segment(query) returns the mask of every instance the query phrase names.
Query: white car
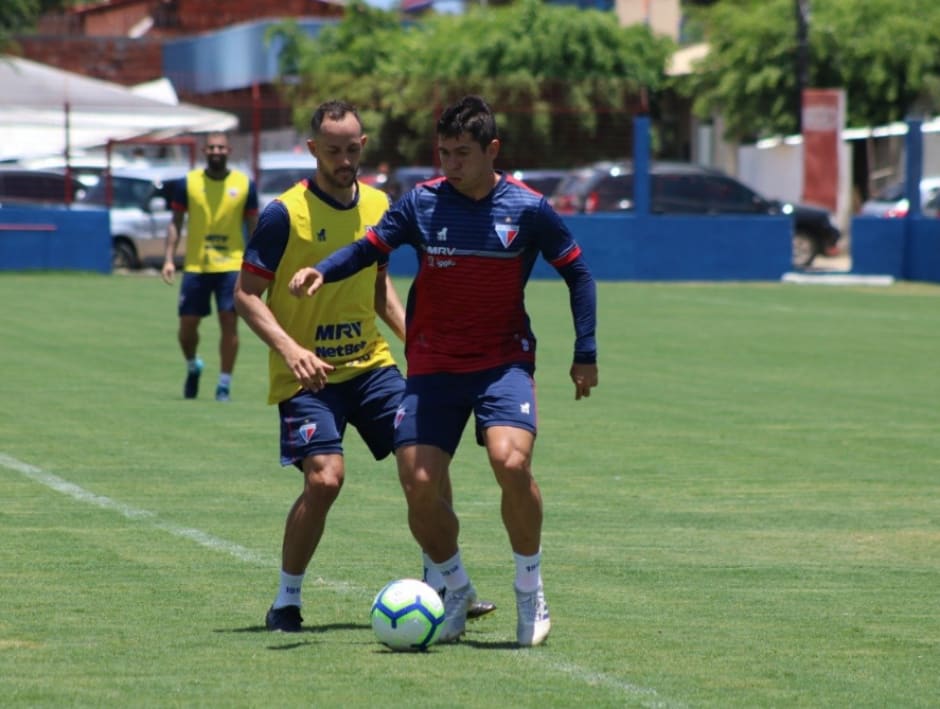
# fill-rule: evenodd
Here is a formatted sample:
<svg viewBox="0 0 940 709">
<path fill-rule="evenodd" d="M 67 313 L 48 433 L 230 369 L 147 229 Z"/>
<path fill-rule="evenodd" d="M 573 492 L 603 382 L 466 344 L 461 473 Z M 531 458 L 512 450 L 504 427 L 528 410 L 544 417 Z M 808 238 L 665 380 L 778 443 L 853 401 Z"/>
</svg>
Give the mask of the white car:
<svg viewBox="0 0 940 709">
<path fill-rule="evenodd" d="M 259 210 L 263 210 L 265 206 L 282 193 L 301 180 L 312 177 L 316 171 L 317 161 L 304 147 L 303 151 L 267 151 L 259 154 L 259 176 L 257 185 L 259 204 Z"/>
<path fill-rule="evenodd" d="M 186 164 L 140 168 L 113 168 L 109 177 L 106 172 L 84 197 L 83 203 L 109 206 L 112 241 L 112 267 L 116 269 L 137 269 L 147 265 L 159 266 L 163 262 L 167 229 L 172 219 L 170 205 L 176 181 L 183 179 L 190 168 Z M 181 260 L 185 252 L 185 228 L 177 252 L 177 258 Z"/>
</svg>

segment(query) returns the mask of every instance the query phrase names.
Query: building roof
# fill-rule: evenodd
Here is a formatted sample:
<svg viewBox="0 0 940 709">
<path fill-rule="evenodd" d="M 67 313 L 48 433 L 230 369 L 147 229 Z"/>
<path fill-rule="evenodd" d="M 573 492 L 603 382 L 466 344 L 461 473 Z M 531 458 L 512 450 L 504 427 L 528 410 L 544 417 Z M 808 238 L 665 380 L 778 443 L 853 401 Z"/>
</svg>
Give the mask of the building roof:
<svg viewBox="0 0 940 709">
<path fill-rule="evenodd" d="M 0 161 L 65 153 L 66 144 L 72 149 L 102 146 L 109 141 L 138 137 L 167 137 L 183 133 L 231 130 L 237 127 L 238 121 L 233 114 L 173 101 L 172 97 L 153 98 L 153 93 L 142 95 L 124 86 L 69 72 L 18 57 L 0 56 L 0 95 L 5 96 L 0 106 L 0 131 L 5 137 L 0 143 Z"/>
</svg>

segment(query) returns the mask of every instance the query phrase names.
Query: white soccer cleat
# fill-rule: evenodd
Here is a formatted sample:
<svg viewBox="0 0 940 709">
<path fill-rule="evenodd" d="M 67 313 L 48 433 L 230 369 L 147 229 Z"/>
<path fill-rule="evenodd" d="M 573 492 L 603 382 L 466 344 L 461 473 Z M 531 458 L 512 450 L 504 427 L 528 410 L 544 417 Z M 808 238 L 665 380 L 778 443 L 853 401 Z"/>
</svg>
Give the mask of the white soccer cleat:
<svg viewBox="0 0 940 709">
<path fill-rule="evenodd" d="M 519 645 L 527 647 L 539 645 L 545 640 L 549 633 L 551 625 L 548 607 L 546 603 L 542 584 L 533 592 L 523 592 L 515 588 L 518 618 L 517 627 L 517 641 Z"/>
<path fill-rule="evenodd" d="M 469 608 L 476 599 L 476 592 L 471 582 L 467 584 L 459 589 L 446 591 L 444 600 L 445 610 L 445 618 L 438 641 L 440 643 L 455 643 L 464 632 Z"/>
</svg>

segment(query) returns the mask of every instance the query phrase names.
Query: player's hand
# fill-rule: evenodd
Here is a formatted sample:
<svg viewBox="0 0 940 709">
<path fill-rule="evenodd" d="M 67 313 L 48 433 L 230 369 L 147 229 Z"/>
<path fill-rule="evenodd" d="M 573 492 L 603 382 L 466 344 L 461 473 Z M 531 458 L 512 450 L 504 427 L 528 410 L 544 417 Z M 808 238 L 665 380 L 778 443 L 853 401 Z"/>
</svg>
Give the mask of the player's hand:
<svg viewBox="0 0 940 709">
<path fill-rule="evenodd" d="M 167 285 L 172 285 L 176 269 L 175 264 L 171 261 L 166 261 L 163 265 L 161 272 L 162 279 Z"/>
<path fill-rule="evenodd" d="M 323 275 L 318 271 L 311 267 L 305 267 L 296 272 L 289 282 L 288 287 L 291 294 L 298 297 L 305 295 L 312 296 L 324 283 Z"/>
<path fill-rule="evenodd" d="M 596 364 L 581 364 L 575 363 L 571 365 L 570 376 L 575 385 L 575 399 L 578 400 L 584 397 L 589 397 L 592 388 L 598 386 L 598 369 Z"/>
<path fill-rule="evenodd" d="M 295 350 L 285 355 L 284 359 L 289 368 L 302 387 L 311 391 L 318 392 L 326 386 L 328 373 L 334 370 L 334 366 L 322 360 L 309 350 L 298 346 Z"/>
</svg>

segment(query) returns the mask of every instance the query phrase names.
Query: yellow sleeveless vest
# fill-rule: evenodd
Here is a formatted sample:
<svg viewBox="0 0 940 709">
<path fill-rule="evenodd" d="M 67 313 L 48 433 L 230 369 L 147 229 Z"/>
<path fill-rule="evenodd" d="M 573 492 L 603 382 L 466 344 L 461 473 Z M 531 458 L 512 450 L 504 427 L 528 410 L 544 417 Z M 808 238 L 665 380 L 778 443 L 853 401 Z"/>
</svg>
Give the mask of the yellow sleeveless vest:
<svg viewBox="0 0 940 709">
<path fill-rule="evenodd" d="M 205 273 L 220 273 L 240 270 L 244 249 L 244 213 L 249 191 L 249 179 L 247 175 L 232 169 L 224 180 L 209 179 L 202 168 L 187 173 L 187 240 L 184 268 L 186 272 Z"/>
<path fill-rule="evenodd" d="M 301 182 L 278 197 L 287 209 L 290 217 L 290 232 L 285 250 L 267 294 L 267 303 L 283 328 L 293 339 L 337 368 L 329 376 L 329 383 L 345 382 L 366 371 L 395 363 L 387 342 L 377 328 L 374 298 L 377 268 L 375 264 L 342 281 L 325 285 L 315 296 L 298 298 L 290 294 L 287 287 L 289 280 L 300 268 L 314 265 L 340 248 L 364 236 L 367 228 L 378 223 L 388 206 L 386 193 L 359 183 L 359 197 L 357 205 L 348 209 L 336 209 L 322 201 Z M 276 403 L 291 397 L 299 390 L 299 385 L 279 354 L 271 352 L 269 356 L 270 387 L 268 403 Z"/>
</svg>

